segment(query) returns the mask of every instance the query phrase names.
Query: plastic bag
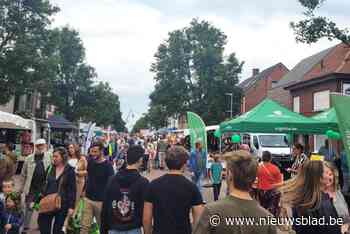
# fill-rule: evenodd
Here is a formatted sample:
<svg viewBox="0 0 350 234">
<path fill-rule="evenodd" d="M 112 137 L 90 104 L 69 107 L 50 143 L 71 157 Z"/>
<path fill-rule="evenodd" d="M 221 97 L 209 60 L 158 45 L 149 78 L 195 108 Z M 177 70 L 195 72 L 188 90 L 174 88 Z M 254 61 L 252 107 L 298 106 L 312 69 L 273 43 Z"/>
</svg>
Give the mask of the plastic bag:
<svg viewBox="0 0 350 234">
<path fill-rule="evenodd" d="M 82 199 L 80 199 L 76 212 L 68 221 L 67 234 L 80 234 L 81 224 L 82 215 L 84 211 L 85 207 L 85 201 L 82 197 Z M 89 234 L 100 234 L 99 227 L 97 223 L 95 217 L 91 225 L 90 229 Z"/>
<path fill-rule="evenodd" d="M 95 219 L 94 220 L 94 221 L 91 226 L 89 233 L 90 234 L 100 234 L 99 227 Z"/>
<path fill-rule="evenodd" d="M 80 199 L 77 209 L 76 214 L 71 217 L 70 217 L 68 222 L 67 233 L 72 234 L 78 234 L 80 233 L 81 223 L 81 219 L 83 211 L 84 211 L 85 203 L 84 199 Z"/>
</svg>

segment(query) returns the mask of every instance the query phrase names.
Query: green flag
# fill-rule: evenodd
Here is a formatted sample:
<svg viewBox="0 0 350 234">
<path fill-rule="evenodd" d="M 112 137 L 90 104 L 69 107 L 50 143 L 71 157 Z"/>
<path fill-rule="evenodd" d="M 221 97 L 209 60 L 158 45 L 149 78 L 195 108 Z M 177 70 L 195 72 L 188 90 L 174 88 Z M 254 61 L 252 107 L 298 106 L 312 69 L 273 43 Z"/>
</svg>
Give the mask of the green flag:
<svg viewBox="0 0 350 234">
<path fill-rule="evenodd" d="M 344 146 L 347 156 L 349 167 L 350 165 L 350 107 L 349 109 L 350 103 L 350 96 L 345 96 L 333 94 L 331 96 L 331 101 L 332 105 L 335 109 L 337 116 L 339 128 L 344 145 Z"/>
<path fill-rule="evenodd" d="M 195 149 L 195 143 L 197 142 L 201 142 L 204 151 L 205 150 L 207 153 L 207 141 L 206 126 L 204 122 L 201 118 L 201 117 L 196 114 L 192 112 L 187 112 L 188 129 L 189 128 L 190 129 L 190 133 L 191 149 Z"/>
</svg>

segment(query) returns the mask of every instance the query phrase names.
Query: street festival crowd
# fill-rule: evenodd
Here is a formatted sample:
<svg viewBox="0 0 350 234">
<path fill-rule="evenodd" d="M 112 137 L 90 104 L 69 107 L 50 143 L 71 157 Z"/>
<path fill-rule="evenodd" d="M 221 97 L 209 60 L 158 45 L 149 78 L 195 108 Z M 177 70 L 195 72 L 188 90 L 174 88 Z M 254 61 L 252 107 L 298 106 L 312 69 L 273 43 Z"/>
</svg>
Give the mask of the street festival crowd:
<svg viewBox="0 0 350 234">
<path fill-rule="evenodd" d="M 286 170 L 292 179 L 286 180 L 280 168 L 274 163 L 270 152 L 264 151 L 261 160 L 252 155 L 248 145 L 228 141 L 225 153 L 210 153 L 211 165 L 207 168 L 207 152 L 203 149 L 201 141 L 196 142 L 195 149 L 189 152 L 181 141 L 168 139 L 164 136 L 147 138 L 134 135 L 123 134 L 113 136 L 113 147 L 107 144 L 104 137 L 94 139 L 86 155 L 81 152 L 81 146 L 74 143 L 48 151 L 47 142 L 42 138 L 33 143 L 33 152 L 21 163 L 16 161 L 12 143 L 5 144 L 2 149 L 0 164 L 0 178 L 1 190 L 0 201 L 1 233 L 11 234 L 24 233 L 32 233 L 30 226 L 35 216 L 41 234 L 59 233 L 102 234 L 181 234 L 276 233 L 295 233 L 299 234 L 326 233 L 336 234 L 347 233 L 350 219 L 347 201 L 349 189 L 349 171 L 343 146 L 339 153 L 330 149 L 327 141 L 319 153 L 324 157 L 313 157 L 304 153 L 304 146 L 298 143 L 293 146 L 293 164 Z M 151 181 L 145 177 L 152 170 L 162 170 L 165 174 Z M 214 202 L 203 200 L 203 188 L 213 191 Z M 307 219 L 305 223 L 291 223 L 279 222 L 288 218 Z M 238 221 L 238 218 L 250 218 L 254 223 Z M 272 221 L 274 217 L 278 222 L 265 222 L 257 224 L 257 221 Z M 330 224 L 330 219 L 338 222 Z"/>
</svg>

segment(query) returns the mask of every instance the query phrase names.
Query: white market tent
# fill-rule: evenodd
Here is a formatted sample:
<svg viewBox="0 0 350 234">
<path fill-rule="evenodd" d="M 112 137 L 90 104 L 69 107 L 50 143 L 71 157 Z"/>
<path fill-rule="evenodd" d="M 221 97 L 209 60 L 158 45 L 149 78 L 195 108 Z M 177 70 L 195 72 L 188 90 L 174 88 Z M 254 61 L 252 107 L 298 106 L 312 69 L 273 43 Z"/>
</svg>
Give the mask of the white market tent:
<svg viewBox="0 0 350 234">
<path fill-rule="evenodd" d="M 17 115 L 1 111 L 0 112 L 0 128 L 3 129 L 30 129 L 29 122 L 28 120 L 21 117 Z"/>
</svg>

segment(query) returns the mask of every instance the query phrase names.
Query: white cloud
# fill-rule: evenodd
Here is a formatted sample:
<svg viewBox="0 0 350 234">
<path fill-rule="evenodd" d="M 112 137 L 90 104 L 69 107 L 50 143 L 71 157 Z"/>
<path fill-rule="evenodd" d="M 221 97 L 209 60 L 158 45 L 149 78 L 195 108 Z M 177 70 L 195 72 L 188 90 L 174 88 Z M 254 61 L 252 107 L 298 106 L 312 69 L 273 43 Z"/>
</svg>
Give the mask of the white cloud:
<svg viewBox="0 0 350 234">
<path fill-rule="evenodd" d="M 293 33 L 289 27 L 289 22 L 300 18 L 302 9 L 296 0 L 272 0 L 268 1 L 254 0 L 237 1 L 215 0 L 178 0 L 174 1 L 152 0 L 53 0 L 62 10 L 56 17 L 55 25 L 69 25 L 80 31 L 86 49 L 88 62 L 96 68 L 100 79 L 110 82 L 113 88 L 120 97 L 123 114 L 126 118 L 131 108 L 137 117 L 147 110 L 148 96 L 153 89 L 153 75 L 149 69 L 158 46 L 167 36 L 168 32 L 188 25 L 191 19 L 195 17 L 208 20 L 227 34 L 228 42 L 225 53 L 236 52 L 238 59 L 245 61 L 243 78 L 250 77 L 251 69 L 256 67 L 263 69 L 281 61 L 291 69 L 295 64 L 303 58 L 309 56 L 334 44 L 324 40 L 312 46 L 295 43 Z M 320 13 L 332 15 L 343 25 L 347 25 L 349 19 L 348 14 L 345 10 L 350 5 L 349 1 L 337 0 L 328 0 Z"/>
</svg>

